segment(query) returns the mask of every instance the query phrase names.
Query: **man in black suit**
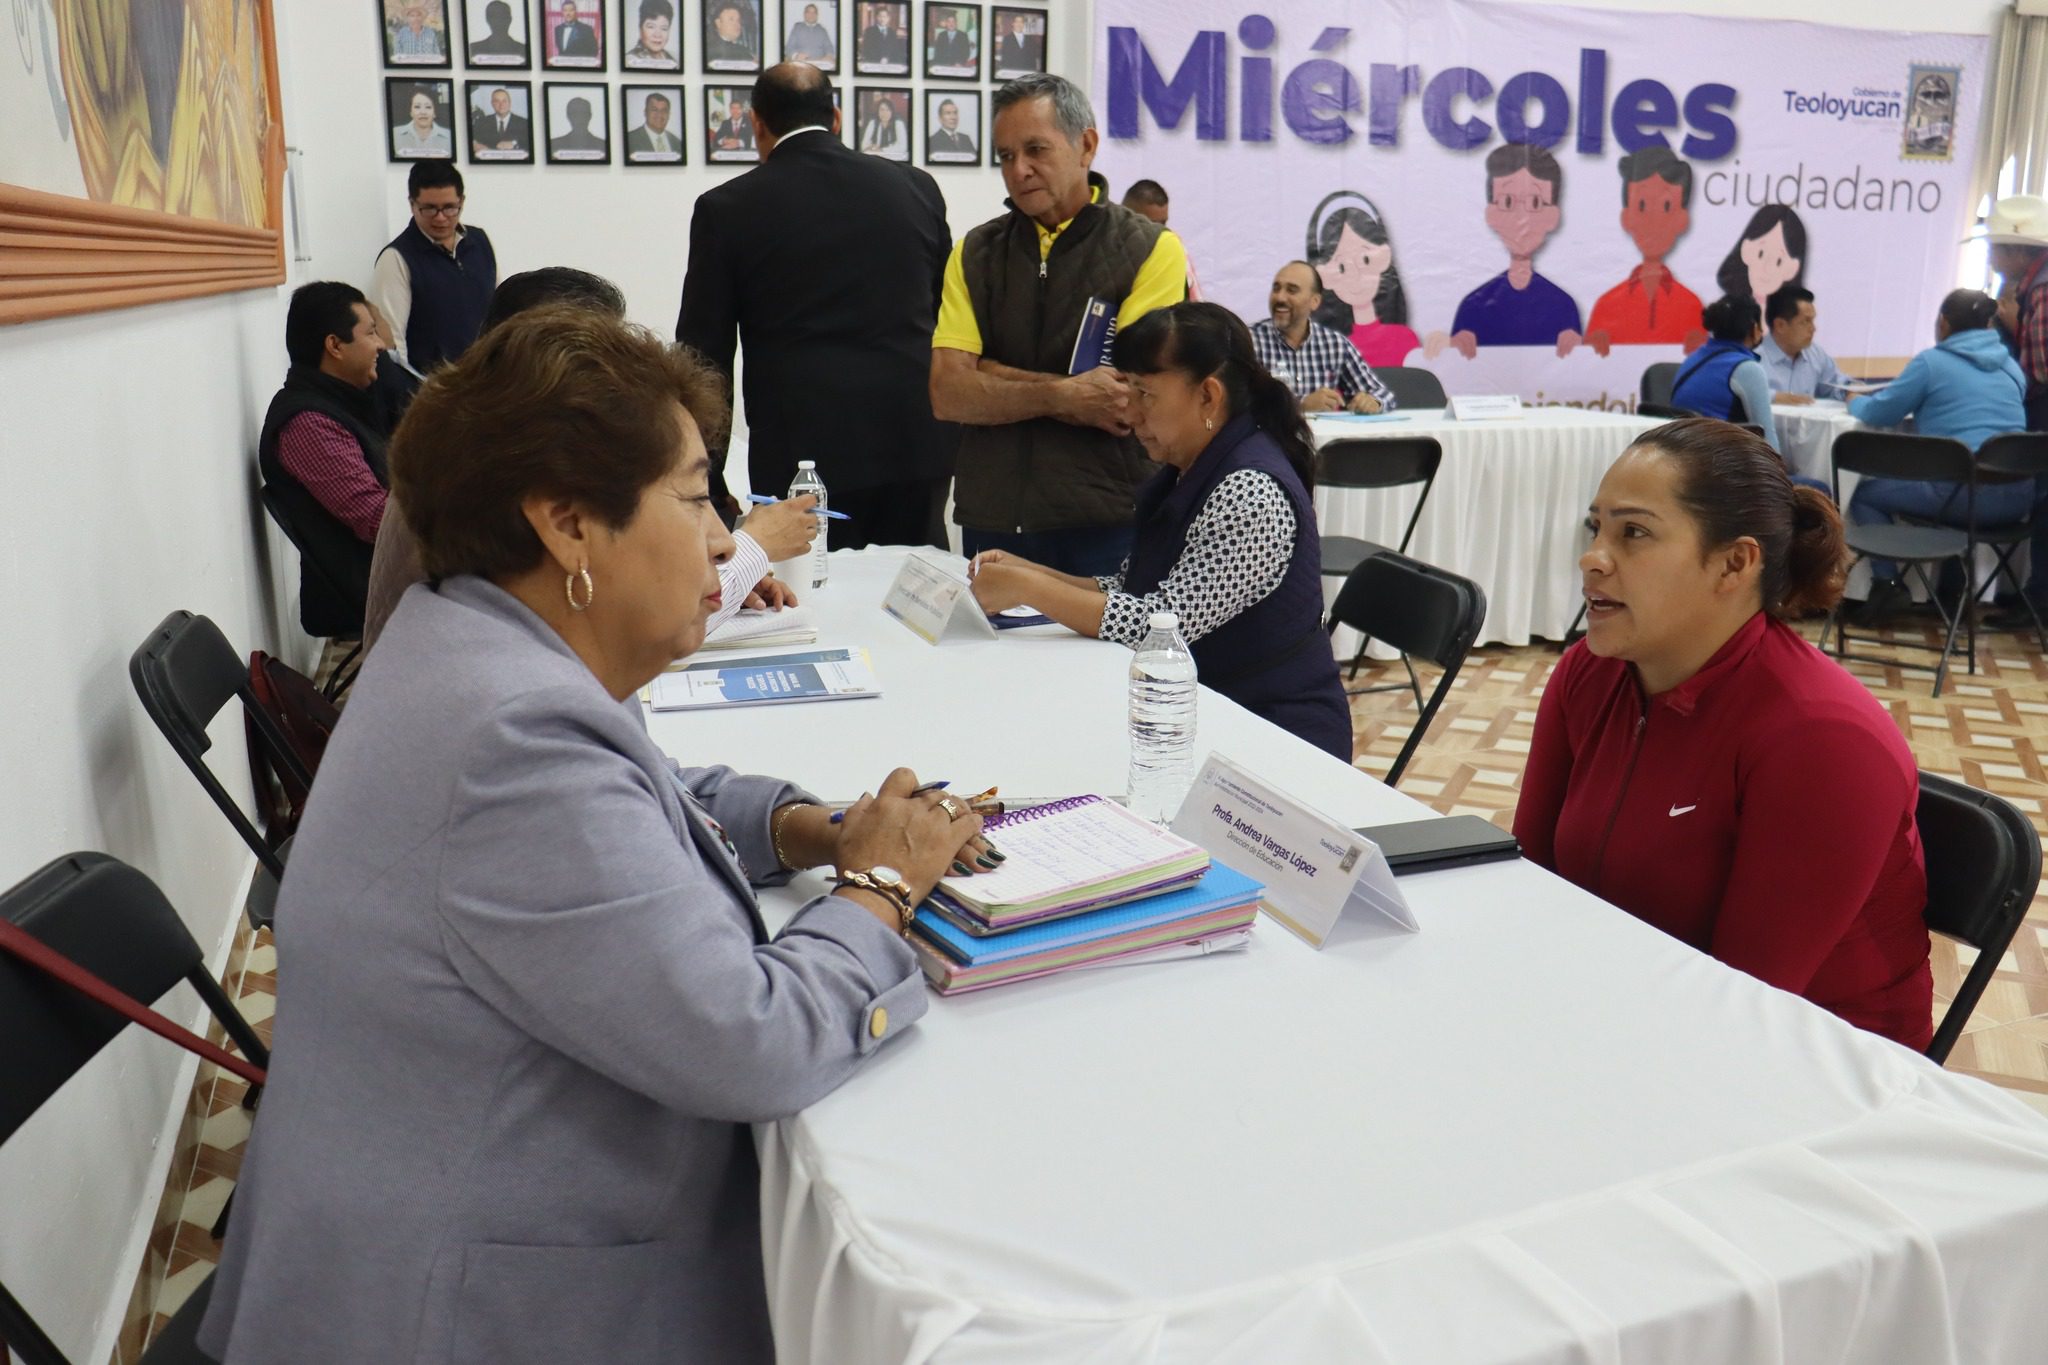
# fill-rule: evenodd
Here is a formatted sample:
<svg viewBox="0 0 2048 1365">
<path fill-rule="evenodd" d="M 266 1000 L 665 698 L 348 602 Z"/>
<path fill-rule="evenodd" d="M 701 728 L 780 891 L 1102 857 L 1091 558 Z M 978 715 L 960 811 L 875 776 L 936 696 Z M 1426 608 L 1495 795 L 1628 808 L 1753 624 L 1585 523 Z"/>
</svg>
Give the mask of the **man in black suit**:
<svg viewBox="0 0 2048 1365">
<path fill-rule="evenodd" d="M 680 154 L 683 149 L 677 136 L 669 130 L 672 107 L 668 96 L 651 91 L 643 102 L 643 125 L 629 130 L 626 141 L 627 155 Z"/>
<path fill-rule="evenodd" d="M 936 27 L 931 44 L 931 66 L 935 68 L 972 68 L 975 64 L 974 44 L 970 38 L 958 29 L 958 12 L 947 6 L 933 10 Z"/>
<path fill-rule="evenodd" d="M 750 151 L 755 147 L 755 122 L 749 114 L 747 106 L 735 98 L 729 102 L 729 116 L 717 125 L 713 134 L 713 146 L 720 151 Z"/>
<path fill-rule="evenodd" d="M 959 111 L 956 101 L 944 98 L 938 108 L 938 126 L 928 137 L 928 155 L 949 154 L 964 154 L 971 157 L 978 155 L 973 138 L 959 130 Z"/>
<path fill-rule="evenodd" d="M 899 33 L 893 7 L 887 4 L 877 4 L 870 11 L 870 23 L 860 31 L 857 50 L 857 62 L 868 65 L 892 65 L 907 71 L 909 60 L 908 33 Z"/>
<path fill-rule="evenodd" d="M 589 24 L 581 21 L 575 0 L 562 0 L 560 11 L 562 20 L 556 27 L 554 33 L 555 50 L 557 57 L 598 57 L 600 52 L 595 32 Z"/>
<path fill-rule="evenodd" d="M 1042 71 L 1044 67 L 1039 55 L 1039 40 L 1028 33 L 1026 16 L 1022 14 L 1011 14 L 1009 31 L 999 37 L 993 72 L 998 79 L 1023 74 Z"/>
<path fill-rule="evenodd" d="M 512 112 L 512 101 L 508 90 L 501 87 L 492 91 L 490 97 L 492 113 L 472 121 L 473 154 L 480 156 L 489 151 L 529 152 L 532 148 L 530 120 Z"/>
<path fill-rule="evenodd" d="M 940 520 L 956 434 L 933 418 L 928 390 L 932 338 L 950 237 L 943 198 L 933 177 L 918 168 L 855 152 L 842 142 L 830 78 L 800 61 L 775 66 L 756 81 L 751 115 L 764 164 L 698 197 L 677 337 L 732 374 L 736 342 L 745 349 L 750 484 L 756 491 L 779 495 L 787 489 L 800 459 L 816 460 L 832 506 L 852 519 L 829 522 L 832 548 L 877 544 L 944 544 Z"/>
</svg>

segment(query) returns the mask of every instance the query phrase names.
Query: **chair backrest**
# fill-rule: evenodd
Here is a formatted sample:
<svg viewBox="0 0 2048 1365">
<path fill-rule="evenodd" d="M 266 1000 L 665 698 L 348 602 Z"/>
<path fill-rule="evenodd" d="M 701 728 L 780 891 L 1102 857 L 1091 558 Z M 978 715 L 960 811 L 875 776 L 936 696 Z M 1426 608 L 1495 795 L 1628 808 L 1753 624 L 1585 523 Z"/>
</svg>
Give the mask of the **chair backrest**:
<svg viewBox="0 0 2048 1365">
<path fill-rule="evenodd" d="M 1636 414 L 1640 416 L 1669 420 L 1678 420 L 1700 416 L 1693 410 L 1672 405 L 1667 402 L 1657 402 L 1646 401 L 1638 403 Z"/>
<path fill-rule="evenodd" d="M 1676 362 L 1661 362 L 1648 366 L 1642 374 L 1639 387 L 1639 402 L 1668 406 L 1671 401 L 1675 380 L 1680 364 Z"/>
<path fill-rule="evenodd" d="M 1347 438 L 1326 442 L 1317 450 L 1317 479 L 1320 486 L 1367 489 L 1422 485 L 1398 548 L 1406 552 L 1428 499 L 1442 456 L 1441 444 L 1432 437 L 1403 436 L 1383 438 Z"/>
<path fill-rule="evenodd" d="M 206 727 L 231 699 L 242 698 L 259 729 L 272 725 L 269 717 L 251 703 L 246 664 L 210 619 L 182 610 L 171 612 L 130 657 L 130 678 L 146 711 L 205 790 L 273 877 L 282 878 L 283 863 L 207 765 L 204 757 L 211 744 Z M 279 749 L 287 747 L 281 735 L 274 738 Z"/>
<path fill-rule="evenodd" d="M 2042 842 L 2025 815 L 2004 799 L 1948 778 L 1924 772 L 1920 774 L 1916 821 L 1926 862 L 1928 900 L 1925 915 L 1928 928 L 1977 948 L 1978 956 L 1934 1036 L 1927 1055 L 1944 1062 L 2031 905 L 2042 872 Z"/>
<path fill-rule="evenodd" d="M 1923 481 L 1967 482 L 1972 478 L 1973 464 L 1969 448 L 1954 439 L 1886 432 L 1856 430 L 1837 435 L 1831 448 L 1835 473 L 1853 472 L 1864 476 Z"/>
<path fill-rule="evenodd" d="M 1386 384 L 1400 407 L 1410 409 L 1433 409 L 1448 407 L 1448 397 L 1439 379 L 1429 371 L 1417 368 L 1397 366 L 1373 369 L 1373 373 Z"/>
<path fill-rule="evenodd" d="M 1404 654 L 1429 660 L 1444 671 L 1387 777 L 1390 786 L 1397 782 L 1459 671 L 1484 622 L 1487 604 L 1483 590 L 1473 581 L 1392 551 L 1366 557 L 1347 577 L 1332 608 L 1332 621 L 1352 628 Z"/>
<path fill-rule="evenodd" d="M 2014 432 L 1991 437 L 1976 450 L 1976 461 L 1980 475 L 2011 476 L 1997 481 L 2006 482 L 2019 478 L 2030 478 L 2048 475 L 2048 433 Z"/>
</svg>

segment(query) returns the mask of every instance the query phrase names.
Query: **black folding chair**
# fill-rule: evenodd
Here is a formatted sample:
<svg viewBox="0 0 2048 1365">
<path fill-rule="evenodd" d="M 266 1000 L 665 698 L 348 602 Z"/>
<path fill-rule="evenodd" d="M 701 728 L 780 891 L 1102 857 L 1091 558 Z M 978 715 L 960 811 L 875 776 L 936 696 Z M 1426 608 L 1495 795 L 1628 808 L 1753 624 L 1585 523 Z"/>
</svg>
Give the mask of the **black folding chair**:
<svg viewBox="0 0 2048 1365">
<path fill-rule="evenodd" d="M 1975 461 L 1979 484 L 2037 480 L 2048 476 L 2048 434 L 2016 432 L 1993 437 L 1978 448 Z M 1974 528 L 1974 542 L 1990 546 L 1996 558 L 1991 587 L 2002 578 L 2013 587 L 2034 627 L 2036 638 L 2044 651 L 2048 651 L 2048 630 L 2031 596 L 2023 590 L 2012 559 L 2037 533 L 2031 511 L 2028 517 L 2016 523 Z M 1970 558 L 1975 563 L 1974 549 Z"/>
<path fill-rule="evenodd" d="M 1636 412 L 1638 416 L 1648 417 L 1670 421 L 1696 417 L 1700 415 L 1692 410 L 1667 403 L 1651 402 L 1639 402 Z"/>
<path fill-rule="evenodd" d="M 1328 621 L 1329 630 L 1345 624 L 1402 652 L 1404 663 L 1412 656 L 1424 658 L 1444 670 L 1435 689 L 1425 703 L 1411 664 L 1408 669 L 1419 709 L 1418 719 L 1385 780 L 1396 785 L 1453 683 L 1485 620 L 1486 602 L 1483 590 L 1470 580 L 1388 550 L 1360 562 L 1341 588 Z"/>
<path fill-rule="evenodd" d="M 229 701 L 239 699 L 272 764 L 307 788 L 312 779 L 266 709 L 258 703 L 250 686 L 247 665 L 212 621 L 185 611 L 173 611 L 131 655 L 129 670 L 133 685 L 146 711 L 219 809 L 260 861 L 247 908 L 252 925 L 272 925 L 277 891 L 289 852 L 289 839 L 273 847 L 211 771 L 204 758 L 212 743 L 206 728 Z"/>
<path fill-rule="evenodd" d="M 1935 1033 L 1926 1054 L 1938 1063 L 1945 1062 L 2031 905 L 2042 873 L 2042 842 L 2028 819 L 2008 801 L 1945 777 L 1922 772 L 1916 818 L 1926 862 L 1928 898 L 1925 916 L 1928 928 L 1977 949 L 1977 957 Z"/>
<path fill-rule="evenodd" d="M 1943 644 L 1939 647 L 1932 696 L 1940 697 L 1959 630 L 1968 622 L 1966 651 L 1968 672 L 1975 672 L 1975 631 L 1972 604 L 1977 593 L 1972 552 L 1975 535 L 1975 465 L 1969 448 L 1953 439 L 1870 431 L 1850 431 L 1837 436 L 1832 447 L 1833 485 L 1837 506 L 1848 507 L 1840 486 L 1843 473 L 1899 480 L 1943 482 L 1956 485 L 1965 524 L 1963 530 L 1949 525 L 1899 524 L 1845 525 L 1845 538 L 1854 564 L 1873 557 L 1897 562 L 1921 582 L 1947 627 Z M 1819 646 L 1824 652 L 1832 630 L 1839 659 L 1918 669 L 1928 667 L 1892 657 L 1848 653 L 1849 638 L 1839 603 L 1822 629 Z M 1937 578 L 1927 568 L 1952 559 L 1961 562 L 1965 590 L 1954 613 L 1938 592 Z M 1890 641 L 1895 649 L 1936 652 L 1936 647 L 1907 641 Z M 1859 637 L 1870 643 L 1877 637 Z"/>
<path fill-rule="evenodd" d="M 1432 372 L 1419 368 L 1396 366 L 1397 367 L 1374 368 L 1373 372 L 1393 394 L 1398 406 L 1405 409 L 1440 409 L 1449 406 L 1448 397 L 1439 379 Z"/>
<path fill-rule="evenodd" d="M 1660 362 L 1648 366 L 1642 375 L 1639 386 L 1639 402 L 1638 413 L 1642 411 L 1641 404 L 1670 405 L 1675 379 L 1681 364 L 1674 362 Z"/>
<path fill-rule="evenodd" d="M 1421 485 L 1421 491 L 1396 550 L 1406 554 L 1443 457 L 1440 443 L 1432 437 L 1391 437 L 1387 438 L 1348 438 L 1328 441 L 1318 450 L 1316 477 L 1319 487 L 1370 490 Z M 1325 535 L 1321 536 L 1322 574 L 1327 577 L 1347 577 L 1360 561 L 1388 548 L 1358 537 Z"/>
<path fill-rule="evenodd" d="M 258 1036 L 206 969 L 203 953 L 161 891 L 141 872 L 104 854 L 85 852 L 58 858 L 0 896 L 0 916 L 125 994 L 144 1004 L 154 1003 L 181 981 L 191 986 L 237 1048 L 248 1060 L 267 1068 L 270 1056 Z M 26 962 L 0 951 L 0 1068 L 0 1145 L 13 1136 L 46 1101 L 120 1033 L 127 1020 Z M 211 1365 L 194 1340 L 210 1294 L 210 1279 L 196 1290 L 142 1356 L 142 1365 Z M 0 1337 L 27 1365 L 67 1365 L 66 1357 L 11 1293 L 0 1285 Z M 46 1175 L 62 1183 L 61 1172 Z"/>
</svg>

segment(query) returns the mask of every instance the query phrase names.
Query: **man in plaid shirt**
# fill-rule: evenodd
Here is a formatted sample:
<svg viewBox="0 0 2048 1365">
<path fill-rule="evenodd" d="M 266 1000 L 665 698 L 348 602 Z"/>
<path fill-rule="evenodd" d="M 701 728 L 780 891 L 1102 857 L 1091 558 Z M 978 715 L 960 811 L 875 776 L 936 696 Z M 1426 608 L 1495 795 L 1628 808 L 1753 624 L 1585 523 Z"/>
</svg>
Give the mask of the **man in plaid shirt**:
<svg viewBox="0 0 2048 1365">
<path fill-rule="evenodd" d="M 2018 363 L 2026 379 L 2025 411 L 2029 431 L 2048 431 L 2048 199 L 2019 194 L 1995 202 L 1986 223 L 1991 264 L 2017 302 Z M 2029 580 L 2024 591 L 2041 617 L 2048 618 L 2048 531 L 2032 536 Z M 2035 615 L 2022 608 L 1992 615 L 1984 622 L 1990 629 L 2032 631 Z M 2032 520 L 2037 527 L 2048 526 L 2048 478 L 2037 478 Z"/>
<path fill-rule="evenodd" d="M 1302 261 L 1291 261 L 1276 273 L 1269 297 L 1270 318 L 1254 323 L 1250 334 L 1260 362 L 1295 393 L 1305 413 L 1348 411 L 1368 414 L 1392 410 L 1397 405 L 1391 391 L 1373 373 L 1349 337 L 1312 320 L 1322 296 L 1317 270 Z"/>
</svg>

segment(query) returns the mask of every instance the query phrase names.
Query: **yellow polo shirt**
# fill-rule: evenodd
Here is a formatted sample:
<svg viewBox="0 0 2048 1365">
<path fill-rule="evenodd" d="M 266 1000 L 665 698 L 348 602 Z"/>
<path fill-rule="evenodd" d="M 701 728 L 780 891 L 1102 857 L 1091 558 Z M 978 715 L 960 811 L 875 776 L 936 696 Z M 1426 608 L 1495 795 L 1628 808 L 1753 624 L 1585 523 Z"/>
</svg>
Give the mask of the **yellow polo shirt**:
<svg viewBox="0 0 2048 1365">
<path fill-rule="evenodd" d="M 1151 312 L 1182 302 L 1187 296 L 1188 265 L 1184 246 L 1173 231 L 1162 230 L 1149 256 L 1140 267 L 1131 291 L 1118 311 L 1118 329 L 1123 330 Z M 963 240 L 954 245 L 945 270 L 941 304 L 932 346 L 981 355 L 984 347 L 964 275 Z M 1036 224 L 1042 262 L 1059 236 L 1074 221 L 1070 219 L 1051 230 Z"/>
</svg>

